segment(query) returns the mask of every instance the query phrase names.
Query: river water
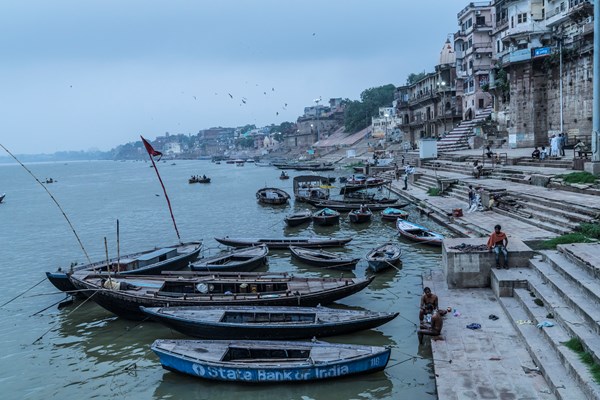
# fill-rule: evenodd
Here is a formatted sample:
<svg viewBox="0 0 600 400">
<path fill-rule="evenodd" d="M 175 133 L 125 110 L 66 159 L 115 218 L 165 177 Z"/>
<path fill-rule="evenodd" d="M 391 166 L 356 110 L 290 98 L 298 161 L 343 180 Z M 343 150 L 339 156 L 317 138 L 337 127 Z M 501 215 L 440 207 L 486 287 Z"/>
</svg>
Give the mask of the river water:
<svg viewBox="0 0 600 400">
<path fill-rule="evenodd" d="M 19 165 L 0 165 L 0 192 L 8 194 L 0 207 L 0 242 L 3 279 L 0 296 L 0 334 L 0 386 L 3 399 L 99 398 L 172 399 L 436 399 L 430 345 L 419 346 L 415 331 L 423 272 L 440 267 L 440 249 L 405 242 L 397 237 L 393 224 L 381 222 L 378 214 L 368 226 L 351 226 L 344 215 L 338 227 L 318 228 L 286 228 L 283 219 L 286 214 L 307 206 L 293 203 L 285 207 L 269 207 L 256 204 L 255 192 L 265 186 L 280 187 L 292 195 L 292 179 L 280 181 L 278 169 L 248 163 L 243 167 L 206 161 L 159 162 L 158 167 L 168 192 L 182 241 L 204 240 L 204 255 L 214 255 L 220 248 L 214 238 L 227 235 L 249 237 L 312 236 L 353 236 L 353 241 L 344 249 L 333 249 L 361 258 L 373 247 L 390 239 L 399 242 L 403 249 L 403 268 L 381 272 L 367 289 L 340 301 L 340 305 L 377 311 L 399 311 L 401 316 L 374 330 L 324 339 L 333 342 L 394 346 L 387 370 L 373 374 L 309 384 L 245 385 L 209 382 L 163 370 L 149 346 L 156 338 L 183 338 L 179 334 L 152 322 L 137 323 L 120 319 L 92 303 L 78 303 L 59 310 L 54 304 L 64 298 L 45 278 L 44 272 L 87 260 L 61 211 L 39 184 Z M 110 257 L 117 255 L 116 224 L 120 225 L 120 254 L 177 243 L 177 237 L 155 172 L 147 162 L 93 162 L 43 163 L 26 165 L 39 179 L 52 178 L 57 181 L 46 186 L 68 217 L 93 261 L 105 258 L 105 237 Z M 315 276 L 337 274 L 291 261 L 288 251 L 270 253 L 268 270 Z M 193 174 L 205 174 L 213 179 L 210 184 L 188 184 L 187 179 Z M 408 206 L 412 219 L 428 226 L 429 221 L 421 221 L 415 209 Z M 354 272 L 358 277 L 367 274 L 363 260 Z M 349 171 L 335 171 L 332 175 L 348 175 Z M 290 177 L 305 173 L 290 171 Z"/>
</svg>

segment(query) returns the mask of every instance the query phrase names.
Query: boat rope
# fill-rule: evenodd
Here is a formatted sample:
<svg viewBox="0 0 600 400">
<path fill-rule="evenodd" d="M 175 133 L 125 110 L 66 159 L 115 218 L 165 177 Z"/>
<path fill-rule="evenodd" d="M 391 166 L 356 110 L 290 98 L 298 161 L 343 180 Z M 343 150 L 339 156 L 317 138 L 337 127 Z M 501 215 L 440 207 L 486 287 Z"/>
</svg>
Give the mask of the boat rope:
<svg viewBox="0 0 600 400">
<path fill-rule="evenodd" d="M 14 297 L 8 301 L 0 305 L 0 308 L 3 307 L 8 304 L 20 297 L 26 293 L 40 284 L 46 280 L 46 278 L 43 278 L 42 280 L 31 287 L 23 292 Z"/>
<path fill-rule="evenodd" d="M 399 347 L 395 345 L 391 345 L 387 347 L 389 347 L 393 348 L 400 353 L 408 356 L 412 358 L 412 359 L 416 359 L 431 360 L 437 362 L 446 362 L 450 364 L 452 363 L 452 360 L 447 360 L 432 358 L 425 357 L 418 355 L 412 355 L 399 350 Z M 401 362 L 405 362 L 407 360 L 405 360 Z"/>
<path fill-rule="evenodd" d="M 66 220 L 77 240 L 87 260 L 91 265 L 91 261 L 84 247 L 82 242 L 73 225 L 68 217 L 56 199 L 43 183 L 19 160 L 4 146 L 0 143 L 0 147 L 2 147 L 18 164 L 22 166 L 47 193 L 54 202 L 61 212 L 63 216 Z"/>
<path fill-rule="evenodd" d="M 62 323 L 62 319 L 57 319 L 57 320 L 54 324 L 32 343 L 32 345 L 35 344 L 43 338 L 46 334 L 55 329 L 58 324 Z M 80 304 L 72 310 L 66 315 L 66 317 L 70 316 L 72 313 L 76 311 L 94 297 L 98 291 L 99 290 L 95 290 L 93 294 L 88 297 Z"/>
<path fill-rule="evenodd" d="M 65 299 L 62 299 L 46 307 L 41 310 L 34 313 L 29 316 L 31 317 L 41 313 L 58 304 L 69 299 L 69 295 L 67 295 Z"/>
</svg>

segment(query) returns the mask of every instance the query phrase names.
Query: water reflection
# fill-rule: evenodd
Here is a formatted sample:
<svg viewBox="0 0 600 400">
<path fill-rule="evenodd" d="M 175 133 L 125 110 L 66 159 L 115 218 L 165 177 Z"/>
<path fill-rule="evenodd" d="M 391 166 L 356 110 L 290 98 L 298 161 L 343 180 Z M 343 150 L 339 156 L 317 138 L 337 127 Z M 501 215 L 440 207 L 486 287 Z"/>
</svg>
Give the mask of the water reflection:
<svg viewBox="0 0 600 400">
<path fill-rule="evenodd" d="M 185 386 L 185 398 L 192 398 L 218 400 L 244 399 L 263 400 L 283 399 L 314 400 L 326 399 L 332 400 L 365 399 L 363 398 L 378 399 L 392 398 L 393 384 L 385 371 L 377 372 L 372 374 L 318 382 L 269 384 L 261 385 L 240 384 L 227 382 L 216 382 L 206 381 L 201 379 L 165 371 L 159 384 L 154 392 L 154 399 L 165 399 L 178 398 Z"/>
</svg>

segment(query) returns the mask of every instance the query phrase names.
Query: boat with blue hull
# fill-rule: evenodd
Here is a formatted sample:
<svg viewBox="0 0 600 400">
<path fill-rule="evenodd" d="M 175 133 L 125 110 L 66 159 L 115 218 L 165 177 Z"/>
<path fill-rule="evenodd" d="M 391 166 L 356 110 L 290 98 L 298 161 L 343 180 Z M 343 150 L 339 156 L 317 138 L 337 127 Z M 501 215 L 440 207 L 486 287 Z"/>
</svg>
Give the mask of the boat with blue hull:
<svg viewBox="0 0 600 400">
<path fill-rule="evenodd" d="M 215 238 L 215 240 L 224 245 L 232 247 L 240 247 L 257 246 L 261 244 L 266 244 L 271 249 L 288 249 L 290 245 L 299 247 L 308 248 L 342 247 L 351 241 L 351 237 L 331 238 L 323 237 L 293 237 L 271 238 L 234 238 L 227 236 L 220 238 Z"/>
<path fill-rule="evenodd" d="M 66 270 L 60 268 L 54 272 L 46 272 L 47 279 L 58 289 L 65 292 L 75 291 L 76 289 L 70 280 L 70 275 L 75 272 L 86 271 L 94 271 L 100 273 L 109 271 L 117 275 L 122 275 L 159 274 L 163 271 L 171 271 L 183 269 L 188 266 L 190 262 L 196 260 L 202 248 L 202 242 L 189 242 L 166 247 L 158 248 L 116 257 L 108 260 L 104 260 L 88 264 L 78 265 L 74 265 Z"/>
<path fill-rule="evenodd" d="M 193 306 L 186 307 L 140 308 L 150 318 L 186 335 L 198 338 L 209 339 L 285 340 L 306 339 L 346 334 L 367 329 L 375 328 L 394 319 L 399 313 L 378 312 L 320 307 L 293 307 L 237 306 L 216 307 L 208 306 Z"/>
<path fill-rule="evenodd" d="M 265 341 L 193 340 L 174 340 L 158 339 L 152 344 L 151 348 L 159 358 L 164 369 L 209 380 L 255 383 L 302 382 L 324 380 L 374 372 L 384 370 L 389 361 L 391 349 L 386 347 L 345 344 L 335 344 L 317 341 L 311 342 Z"/>
<path fill-rule="evenodd" d="M 433 231 L 428 228 L 412 222 L 400 219 L 397 219 L 396 226 L 399 233 L 403 237 L 416 242 L 433 246 L 441 246 L 444 238 L 442 234 Z"/>
</svg>

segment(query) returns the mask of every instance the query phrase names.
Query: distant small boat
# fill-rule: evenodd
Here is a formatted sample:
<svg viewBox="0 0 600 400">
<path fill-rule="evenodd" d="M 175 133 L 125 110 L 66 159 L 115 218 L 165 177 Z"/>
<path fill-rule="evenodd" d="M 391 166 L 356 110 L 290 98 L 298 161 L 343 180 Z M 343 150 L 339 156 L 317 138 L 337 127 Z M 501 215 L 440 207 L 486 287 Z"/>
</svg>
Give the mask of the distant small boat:
<svg viewBox="0 0 600 400">
<path fill-rule="evenodd" d="M 353 239 L 349 237 L 339 238 L 325 238 L 315 237 L 311 238 L 295 237 L 271 238 L 231 238 L 227 236 L 220 238 L 215 238 L 219 243 L 233 247 L 241 247 L 256 246 L 262 244 L 266 244 L 271 249 L 287 249 L 291 246 L 295 246 L 307 248 L 342 247 Z"/>
<path fill-rule="evenodd" d="M 395 222 L 398 218 L 405 219 L 408 217 L 408 212 L 396 208 L 390 207 L 388 207 L 381 212 L 381 216 L 382 220 L 392 221 Z"/>
<path fill-rule="evenodd" d="M 400 259 L 402 252 L 401 248 L 397 245 L 392 243 L 387 243 L 372 250 L 366 255 L 366 259 L 371 270 L 377 272 L 400 264 Z"/>
<path fill-rule="evenodd" d="M 289 179 L 289 175 L 286 175 L 288 174 L 284 172 L 286 171 L 282 171 L 282 172 L 279 177 L 279 179 L 284 180 Z"/>
<path fill-rule="evenodd" d="M 267 167 L 271 166 L 271 164 L 267 162 L 255 162 L 255 165 L 261 167 Z"/>
<path fill-rule="evenodd" d="M 250 383 L 311 381 L 335 378 L 384 370 L 389 361 L 391 348 L 348 344 L 332 344 L 324 342 L 250 341 L 230 341 L 174 340 L 158 339 L 150 347 L 158 356 L 163 367 L 168 370 L 212 380 L 231 381 Z"/>
<path fill-rule="evenodd" d="M 193 271 L 205 271 L 209 272 L 224 271 L 251 271 L 267 264 L 268 247 L 265 245 L 260 245 L 255 247 L 251 247 L 228 251 L 211 257 L 204 258 L 190 264 L 189 268 Z"/>
<path fill-rule="evenodd" d="M 360 259 L 356 258 L 346 258 L 334 253 L 325 251 L 321 249 L 317 250 L 304 248 L 295 246 L 290 246 L 289 248 L 293 257 L 307 264 L 324 268 L 342 270 L 353 270 Z"/>
<path fill-rule="evenodd" d="M 312 219 L 312 212 L 308 210 L 304 210 L 306 211 L 301 211 L 287 215 L 284 220 L 288 226 L 292 227 L 301 225 L 306 223 L 310 223 Z"/>
<path fill-rule="evenodd" d="M 334 225 L 339 223 L 340 213 L 336 211 L 329 208 L 324 208 L 314 213 L 313 214 L 313 220 L 314 224 L 324 226 L 329 226 Z"/>
<path fill-rule="evenodd" d="M 372 212 L 367 208 L 365 209 L 359 209 L 350 211 L 349 215 L 349 219 L 351 223 L 366 223 L 370 221 L 372 217 Z"/>
<path fill-rule="evenodd" d="M 347 202 L 331 200 L 327 200 L 325 201 L 316 203 L 315 206 L 318 207 L 324 207 L 340 212 L 347 212 L 360 209 L 362 203 L 351 202 Z M 363 203 L 362 206 L 372 211 L 379 211 L 389 207 L 400 208 L 404 207 L 408 205 L 408 203 L 379 204 L 375 203 Z"/>
<path fill-rule="evenodd" d="M 284 340 L 307 339 L 346 334 L 362 330 L 375 328 L 394 319 L 400 313 L 377 312 L 354 310 L 348 310 L 320 307 L 248 306 L 189 306 L 185 307 L 141 308 L 150 318 L 166 326 L 189 336 L 206 339 L 251 340 Z"/>
<path fill-rule="evenodd" d="M 49 178 L 44 181 L 46 182 L 44 183 L 49 184 L 53 183 L 58 182 L 52 178 Z"/>
<path fill-rule="evenodd" d="M 259 189 L 256 194 L 256 197 L 259 203 L 270 205 L 283 205 L 287 203 L 290 198 L 289 194 L 283 190 L 278 188 L 264 187 L 266 188 Z"/>
<path fill-rule="evenodd" d="M 396 226 L 401 236 L 402 236 L 413 241 L 434 246 L 441 246 L 444 236 L 441 234 L 433 231 L 428 228 L 422 226 L 415 223 L 400 219 L 396 220 Z"/>
<path fill-rule="evenodd" d="M 211 178 L 205 176 L 201 177 L 199 177 L 193 176 L 193 177 L 188 179 L 188 180 L 190 184 L 197 183 L 209 183 L 211 182 Z"/>
</svg>

